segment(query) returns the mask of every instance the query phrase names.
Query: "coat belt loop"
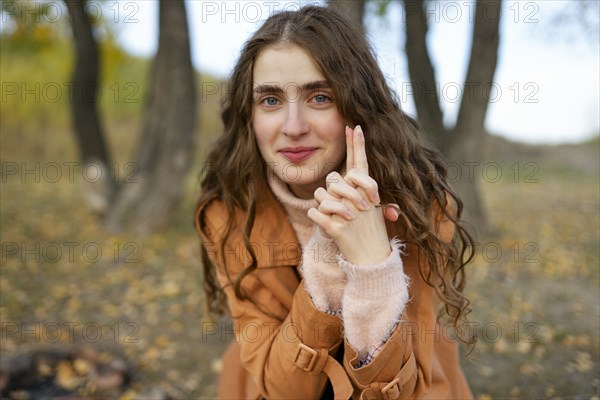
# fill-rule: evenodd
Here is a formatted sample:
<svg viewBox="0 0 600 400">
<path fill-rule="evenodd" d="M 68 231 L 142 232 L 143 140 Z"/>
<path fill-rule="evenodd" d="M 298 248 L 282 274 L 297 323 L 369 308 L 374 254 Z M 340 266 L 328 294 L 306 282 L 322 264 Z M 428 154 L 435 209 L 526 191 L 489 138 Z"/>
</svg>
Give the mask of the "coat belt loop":
<svg viewBox="0 0 600 400">
<path fill-rule="evenodd" d="M 352 396 L 353 388 L 349 378 L 343 367 L 332 357 L 328 353 L 327 349 L 321 349 L 318 351 L 309 347 L 302 343 L 299 343 L 297 349 L 294 359 L 294 364 L 298 367 L 313 375 L 317 375 L 323 372 L 327 375 L 332 384 L 334 392 L 334 398 L 337 400 L 347 400 Z"/>
</svg>

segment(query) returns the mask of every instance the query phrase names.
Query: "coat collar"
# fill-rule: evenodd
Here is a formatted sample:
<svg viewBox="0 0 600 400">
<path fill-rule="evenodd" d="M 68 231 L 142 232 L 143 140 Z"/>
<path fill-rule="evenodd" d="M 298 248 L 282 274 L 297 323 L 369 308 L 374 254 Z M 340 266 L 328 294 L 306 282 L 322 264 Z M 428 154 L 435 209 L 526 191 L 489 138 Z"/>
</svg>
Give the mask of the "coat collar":
<svg viewBox="0 0 600 400">
<path fill-rule="evenodd" d="M 255 223 L 250 235 L 250 240 L 255 251 L 257 259 L 257 268 L 266 268 L 280 266 L 296 266 L 300 264 L 301 258 L 301 247 L 287 214 L 281 203 L 276 199 L 270 188 L 266 187 L 257 198 Z"/>
</svg>

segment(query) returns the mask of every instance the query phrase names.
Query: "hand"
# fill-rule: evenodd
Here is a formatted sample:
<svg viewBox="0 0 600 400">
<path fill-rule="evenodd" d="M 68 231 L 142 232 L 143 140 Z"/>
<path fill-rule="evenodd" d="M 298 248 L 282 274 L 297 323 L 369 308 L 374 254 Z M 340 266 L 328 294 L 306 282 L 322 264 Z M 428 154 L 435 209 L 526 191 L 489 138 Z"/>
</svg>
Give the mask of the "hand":
<svg viewBox="0 0 600 400">
<path fill-rule="evenodd" d="M 380 200 L 377 183 L 368 174 L 368 165 L 366 153 L 364 136 L 361 127 L 357 126 L 354 130 L 346 127 L 347 161 L 347 172 L 343 178 L 338 172 L 333 172 L 328 175 L 326 184 L 327 188 L 320 188 L 315 191 L 315 198 L 319 204 L 318 209 L 313 208 L 308 211 L 308 217 L 314 222 L 329 236 L 333 239 L 346 259 L 355 264 L 369 264 L 379 262 L 389 255 L 391 250 L 383 217 L 384 213 L 378 206 Z M 397 212 L 392 205 L 385 214 L 392 220 L 396 220 L 398 216 Z"/>
<path fill-rule="evenodd" d="M 354 168 L 361 170 L 368 176 L 368 165 L 365 147 L 364 134 L 360 125 L 356 126 L 354 132 L 351 128 L 346 127 L 347 150 L 346 167 L 347 174 Z M 377 203 L 378 207 L 382 208 L 385 218 L 392 222 L 397 221 L 400 211 L 400 209 L 398 205 L 394 203 L 379 205 L 380 201 L 379 195 L 377 190 L 377 186 L 375 186 L 375 190 L 371 194 L 371 198 L 373 202 Z M 360 131 L 359 143 L 354 141 L 357 130 Z M 355 158 L 355 143 L 360 147 L 356 149 L 358 157 Z"/>
</svg>

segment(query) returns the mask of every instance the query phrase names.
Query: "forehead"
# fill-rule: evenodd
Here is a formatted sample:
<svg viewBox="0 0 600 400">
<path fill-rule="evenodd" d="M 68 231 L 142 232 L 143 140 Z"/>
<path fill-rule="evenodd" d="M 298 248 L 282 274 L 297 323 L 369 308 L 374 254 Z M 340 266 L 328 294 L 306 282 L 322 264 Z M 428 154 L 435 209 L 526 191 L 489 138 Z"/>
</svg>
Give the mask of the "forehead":
<svg viewBox="0 0 600 400">
<path fill-rule="evenodd" d="M 283 86 L 291 84 L 301 85 L 308 82 L 319 81 L 325 81 L 324 76 L 314 61 L 305 50 L 295 45 L 287 45 L 283 46 L 271 46 L 264 49 L 259 53 L 254 65 L 253 72 L 253 82 L 255 87 L 267 83 L 272 85 Z"/>
</svg>

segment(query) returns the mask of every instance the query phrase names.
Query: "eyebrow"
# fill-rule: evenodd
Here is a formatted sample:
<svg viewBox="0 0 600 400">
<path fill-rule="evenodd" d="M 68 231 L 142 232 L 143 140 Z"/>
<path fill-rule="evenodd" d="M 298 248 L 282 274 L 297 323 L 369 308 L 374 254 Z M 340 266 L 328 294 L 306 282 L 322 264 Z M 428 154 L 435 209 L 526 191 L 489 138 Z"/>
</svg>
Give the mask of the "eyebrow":
<svg viewBox="0 0 600 400">
<path fill-rule="evenodd" d="M 265 83 L 254 88 L 254 94 L 272 93 L 276 93 L 280 94 L 284 92 L 284 90 L 281 86 L 268 83 Z M 331 87 L 328 81 L 324 80 L 308 82 L 302 85 L 298 85 L 302 91 L 308 91 L 322 89 L 330 89 Z"/>
</svg>

